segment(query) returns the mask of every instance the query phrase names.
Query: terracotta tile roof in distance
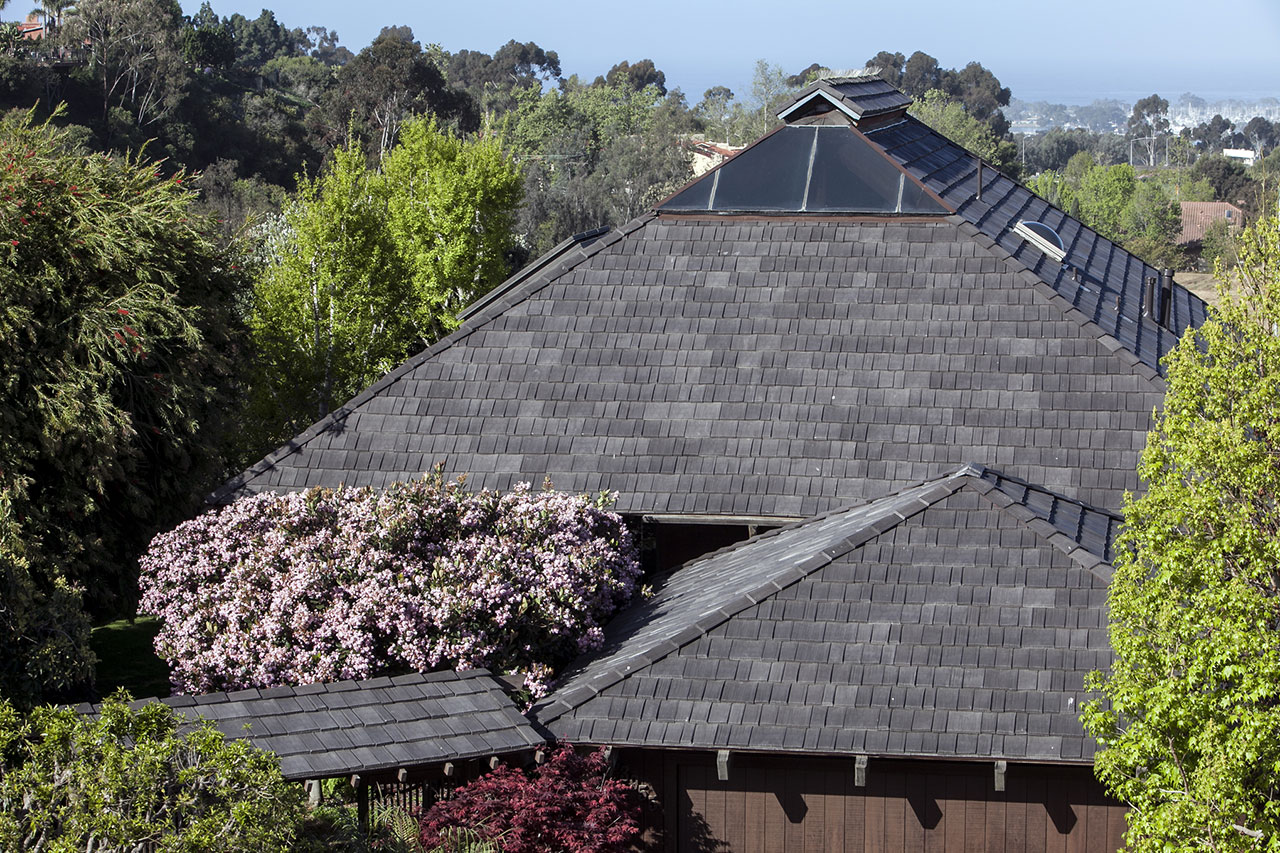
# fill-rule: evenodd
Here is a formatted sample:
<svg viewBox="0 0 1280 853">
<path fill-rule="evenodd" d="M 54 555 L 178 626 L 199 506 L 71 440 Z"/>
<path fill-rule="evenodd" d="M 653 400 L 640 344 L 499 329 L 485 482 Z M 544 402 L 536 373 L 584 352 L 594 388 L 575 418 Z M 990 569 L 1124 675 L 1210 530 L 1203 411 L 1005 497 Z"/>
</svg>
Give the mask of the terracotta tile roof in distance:
<svg viewBox="0 0 1280 853">
<path fill-rule="evenodd" d="M 1186 325 L 1204 319 L 1204 303 L 1175 284 L 1169 329 L 1139 315 L 1142 280 L 1156 271 L 987 167 L 982 200 L 977 200 L 975 159 L 918 122 L 889 109 L 859 134 L 868 155 L 902 170 L 957 212 L 928 216 L 770 212 L 742 215 L 658 210 L 614 230 L 567 241 L 467 311 L 459 331 L 416 356 L 328 417 L 220 488 L 210 499 L 225 502 L 242 493 L 344 484 L 378 486 L 418 476 L 438 463 L 480 489 L 550 479 L 559 490 L 618 492 L 618 510 L 631 514 L 799 519 L 879 494 L 973 458 L 997 460 L 1006 473 L 1103 507 L 1120 508 L 1125 490 L 1137 490 L 1136 466 L 1151 418 L 1164 393 L 1157 363 Z M 1023 217 L 1044 221 L 1064 237 L 1071 271 L 1034 250 L 1009 230 Z M 897 97 L 878 91 L 861 109 Z M 750 148 L 720 168 L 751 162 Z M 828 134 L 844 132 L 828 124 L 809 135 Z M 845 100 L 863 97 L 843 82 Z"/>
<path fill-rule="evenodd" d="M 564 684 L 532 711 L 553 733 L 571 742 L 680 748 L 1087 762 L 1095 749 L 1077 722 L 1085 674 L 1109 664 L 1105 600 L 1110 568 L 1104 557 L 1118 518 L 970 464 L 943 478 L 759 536 L 691 563 L 670 575 L 653 598 L 628 610 L 606 629 L 606 648 L 569 669 Z"/>
<path fill-rule="evenodd" d="M 531 722 L 523 716 L 498 680 L 483 669 L 460 672 L 443 672 L 192 696 L 175 696 L 161 700 L 189 719 L 209 719 L 226 737 L 243 739 L 277 756 L 286 779 L 316 779 L 420 766 L 523 751 L 541 745 L 546 741 Z M 78 710 L 88 712 L 94 710 L 84 704 Z"/>
<path fill-rule="evenodd" d="M 1192 202 L 1182 201 L 1180 205 L 1182 228 L 1177 243 L 1184 244 L 1202 240 L 1210 226 L 1219 221 L 1227 222 L 1231 230 L 1240 230 L 1244 225 L 1244 213 L 1238 206 L 1225 202 Z"/>
</svg>

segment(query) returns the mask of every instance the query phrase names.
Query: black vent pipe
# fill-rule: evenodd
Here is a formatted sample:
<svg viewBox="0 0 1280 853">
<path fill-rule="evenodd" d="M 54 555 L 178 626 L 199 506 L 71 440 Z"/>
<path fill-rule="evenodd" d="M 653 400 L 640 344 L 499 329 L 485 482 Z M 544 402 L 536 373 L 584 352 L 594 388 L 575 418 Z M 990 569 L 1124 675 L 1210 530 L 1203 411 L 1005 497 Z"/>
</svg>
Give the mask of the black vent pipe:
<svg viewBox="0 0 1280 853">
<path fill-rule="evenodd" d="M 1157 285 L 1157 278 L 1154 276 L 1148 276 L 1145 281 L 1145 285 L 1143 291 L 1141 313 L 1143 317 L 1154 318 L 1157 316 L 1156 304 L 1158 294 Z"/>
<path fill-rule="evenodd" d="M 1168 328 L 1173 297 L 1173 286 L 1174 270 L 1165 267 L 1161 273 L 1160 305 L 1159 320 L 1160 325 Z"/>
</svg>

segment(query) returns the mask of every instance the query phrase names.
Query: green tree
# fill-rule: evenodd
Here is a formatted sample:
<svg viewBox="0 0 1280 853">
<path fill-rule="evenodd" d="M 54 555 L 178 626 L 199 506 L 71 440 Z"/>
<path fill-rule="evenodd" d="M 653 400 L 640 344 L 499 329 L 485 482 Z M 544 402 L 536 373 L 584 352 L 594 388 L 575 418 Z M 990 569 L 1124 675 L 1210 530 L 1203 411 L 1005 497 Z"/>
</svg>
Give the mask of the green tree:
<svg viewBox="0 0 1280 853">
<path fill-rule="evenodd" d="M 923 97 L 928 91 L 941 89 L 943 73 L 937 60 L 930 55 L 917 50 L 906 61 L 898 84 L 905 93 L 916 98 Z"/>
<path fill-rule="evenodd" d="M 695 115 L 702 124 L 707 138 L 712 141 L 724 141 L 731 144 L 731 105 L 735 94 L 726 86 L 715 86 L 705 91 L 703 98 L 694 108 Z"/>
<path fill-rule="evenodd" d="M 235 60 L 235 46 L 232 31 L 227 24 L 219 20 L 206 0 L 182 32 L 182 51 L 184 59 L 190 64 L 198 68 L 226 68 Z"/>
<path fill-rule="evenodd" d="M 902 88 L 902 80 L 906 58 L 901 52 L 880 51 L 865 63 L 866 68 L 879 68 L 879 76 L 887 82 L 896 87 Z"/>
<path fill-rule="evenodd" d="M 324 147 L 347 143 L 349 130 L 368 141 L 371 156 L 377 156 L 393 147 L 403 124 L 414 116 L 432 114 L 444 122 L 451 122 L 465 133 L 479 129 L 479 117 L 474 101 L 466 92 L 450 86 L 431 52 L 423 50 L 408 27 L 384 27 L 378 38 L 338 71 L 333 84 L 324 93 L 319 108 L 311 111 L 307 117 Z"/>
<path fill-rule="evenodd" d="M 1134 169 L 1126 164 L 1110 167 L 1093 166 L 1082 175 L 1075 193 L 1080 217 L 1088 225 L 1104 237 L 1119 242 L 1122 238 L 1122 215 L 1133 197 L 1138 183 Z"/>
<path fill-rule="evenodd" d="M 239 69 L 252 72 L 258 70 L 273 58 L 303 55 L 310 42 L 301 30 L 287 28 L 278 22 L 273 12 L 263 9 L 258 17 L 251 20 L 238 13 L 232 15 L 225 24 L 230 31 L 235 47 L 235 66 Z"/>
<path fill-rule="evenodd" d="M 69 696 L 92 683 L 94 658 L 89 646 L 90 629 L 80 592 L 48 567 L 37 564 L 42 557 L 38 550 L 24 544 L 21 530 L 9 507 L 6 493 L 0 489 L 0 603 L 0 701 L 6 699 L 24 710 L 36 704 Z"/>
<path fill-rule="evenodd" d="M 666 95 L 665 74 L 657 68 L 651 59 L 638 60 L 634 65 L 625 60 L 616 64 L 605 75 L 595 78 L 594 86 L 611 86 L 623 88 L 638 92 L 652 85 L 660 95 Z"/>
<path fill-rule="evenodd" d="M 7 850 L 149 850 L 259 853 L 290 850 L 304 812 L 299 787 L 283 780 L 276 759 L 242 741 L 228 741 L 208 723 L 180 732 L 181 718 L 163 703 L 150 703 L 137 710 L 130 709 L 122 697 L 106 702 L 97 716 L 81 715 L 67 708 L 40 707 L 24 717 L 6 703 L 0 703 L 0 846 Z"/>
<path fill-rule="evenodd" d="M 1110 673 L 1091 679 L 1104 698 L 1087 704 L 1082 721 L 1101 746 L 1094 768 L 1113 796 L 1130 805 L 1128 844 L 1135 851 L 1274 850 L 1280 841 L 1280 586 L 1280 431 L 1280 338 L 1275 332 L 1280 313 L 1280 225 L 1270 219 L 1244 234 L 1232 285 L 1204 325 L 1185 336 L 1167 359 L 1167 396 L 1139 465 L 1147 493 L 1128 500 L 1109 596 L 1112 645 L 1116 654 Z"/>
<path fill-rule="evenodd" d="M 491 117 L 507 113 L 518 108 L 517 93 L 532 91 L 540 94 L 544 83 L 560 81 L 561 71 L 558 56 L 555 51 L 546 51 L 533 42 L 521 43 L 511 40 L 496 51 L 493 56 L 478 51 L 462 50 L 448 57 L 446 68 L 449 83 L 468 92 L 484 114 Z"/>
<path fill-rule="evenodd" d="M 953 99 L 943 91 L 934 88 L 918 98 L 910 109 L 911 114 L 954 142 L 1006 171 L 1017 173 L 1016 146 L 1012 141 L 1003 141 L 994 134 L 989 124 L 971 116 L 963 104 Z"/>
<path fill-rule="evenodd" d="M 1140 141 L 1147 149 L 1147 166 L 1156 166 L 1156 152 L 1158 140 L 1167 135 L 1170 127 L 1168 116 L 1169 105 L 1167 100 L 1154 94 L 1140 100 L 1136 103 L 1128 120 L 1126 137 L 1131 141 Z"/>
<path fill-rule="evenodd" d="M 325 171 L 315 179 L 300 179 L 297 197 L 284 211 L 284 229 L 267 241 L 267 260 L 256 281 L 251 327 L 258 363 L 255 373 L 253 409 L 263 443 L 278 440 L 328 413 L 337 402 L 350 398 L 405 357 L 414 338 L 407 265 L 397 251 L 387 225 L 387 186 L 369 166 L 355 139 L 336 151 Z"/>
<path fill-rule="evenodd" d="M 505 278 L 513 215 L 520 199 L 520 175 L 493 140 L 461 142 L 425 119 L 412 119 L 401 129 L 401 143 L 386 153 L 380 171 L 369 166 L 356 138 L 337 151 L 320 177 L 300 180 L 297 199 L 286 207 L 282 228 L 271 238 L 255 289 L 252 329 L 259 359 L 255 383 L 255 419 L 266 443 L 289 436 L 373 382 L 417 348 L 456 328 L 456 312 Z"/>
<path fill-rule="evenodd" d="M 5 201 L 0 206 L 0 292 L 0 365 L 0 516 L 13 522 L 31 570 L 47 570 L 42 589 L 49 594 L 58 579 L 87 588 L 89 606 L 97 613 L 124 610 L 136 594 L 136 557 L 154 534 L 181 519 L 224 472 L 219 437 L 232 401 L 233 348 L 239 336 L 233 303 L 241 285 L 240 276 L 191 208 L 195 193 L 178 177 L 160 178 L 157 164 L 135 157 L 86 156 L 72 147 L 69 132 L 49 124 L 33 125 L 30 114 L 10 114 L 0 121 L 0 162 Z"/>
<path fill-rule="evenodd" d="M 944 72 L 940 85 L 947 93 L 961 102 L 970 116 L 988 125 L 997 141 L 1003 139 L 1008 132 L 1009 124 L 1000 108 L 1009 104 L 1011 92 L 1007 87 L 1002 87 L 994 74 L 977 62 L 970 62 L 961 70 Z"/>
<path fill-rule="evenodd" d="M 432 119 L 410 121 L 401 132 L 401 142 L 382 160 L 383 180 L 387 187 L 387 217 L 396 253 L 409 267 L 416 336 L 430 342 L 457 328 L 457 313 L 504 279 L 509 271 L 507 255 L 512 247 L 514 218 L 523 193 L 519 173 L 493 138 L 464 142 L 440 129 Z"/>
<path fill-rule="evenodd" d="M 65 21 L 63 37 L 73 45 L 88 45 L 89 68 L 98 90 L 104 141 L 110 147 L 136 147 L 146 142 L 180 106 L 189 77 L 189 70 L 184 62 L 180 35 L 181 11 L 177 4 L 163 0 L 80 0 Z"/>
</svg>

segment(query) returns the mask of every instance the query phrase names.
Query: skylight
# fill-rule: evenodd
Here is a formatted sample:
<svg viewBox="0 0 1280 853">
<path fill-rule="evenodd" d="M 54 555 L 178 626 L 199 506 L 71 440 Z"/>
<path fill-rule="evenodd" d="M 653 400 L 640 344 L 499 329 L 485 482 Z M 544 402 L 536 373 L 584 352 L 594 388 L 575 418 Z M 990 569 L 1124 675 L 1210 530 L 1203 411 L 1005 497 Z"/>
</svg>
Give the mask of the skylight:
<svg viewBox="0 0 1280 853">
<path fill-rule="evenodd" d="M 1065 245 L 1056 231 L 1044 223 L 1032 220 L 1022 220 L 1016 224 L 1012 230 L 1042 253 L 1056 261 L 1060 262 L 1064 260 L 1066 256 Z"/>
<path fill-rule="evenodd" d="M 679 211 L 828 213 L 843 212 L 944 215 L 950 212 L 936 198 L 848 126 L 785 126 L 749 148 L 659 206 L 658 210 Z"/>
</svg>

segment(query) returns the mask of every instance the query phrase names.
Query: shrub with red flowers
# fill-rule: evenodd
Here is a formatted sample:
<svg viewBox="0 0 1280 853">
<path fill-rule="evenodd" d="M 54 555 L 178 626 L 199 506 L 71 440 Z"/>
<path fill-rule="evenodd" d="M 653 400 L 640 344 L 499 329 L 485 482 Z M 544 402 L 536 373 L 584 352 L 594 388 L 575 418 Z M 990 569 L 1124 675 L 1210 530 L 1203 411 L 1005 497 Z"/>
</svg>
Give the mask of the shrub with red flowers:
<svg viewBox="0 0 1280 853">
<path fill-rule="evenodd" d="M 421 842 L 427 850 L 443 843 L 448 830 L 466 829 L 486 840 L 494 841 L 503 853 L 621 853 L 630 849 L 640 835 L 643 798 L 639 792 L 625 783 L 607 778 L 607 762 L 601 749 L 583 756 L 566 743 L 550 754 L 546 763 L 528 772 L 504 766 L 458 789 L 450 799 L 436 802 L 421 817 Z"/>
<path fill-rule="evenodd" d="M 639 570 L 630 533 L 603 495 L 595 499 L 521 486 L 506 494 L 489 491 L 471 493 L 435 474 L 415 482 L 395 484 L 383 491 L 346 488 L 253 496 L 200 516 L 156 537 L 141 561 L 142 610 L 163 621 L 155 645 L 169 664 L 175 689 L 190 693 L 371 677 L 382 673 L 475 667 L 531 673 L 530 690 L 541 696 L 553 666 L 602 643 L 602 622 L 631 597 Z"/>
</svg>

